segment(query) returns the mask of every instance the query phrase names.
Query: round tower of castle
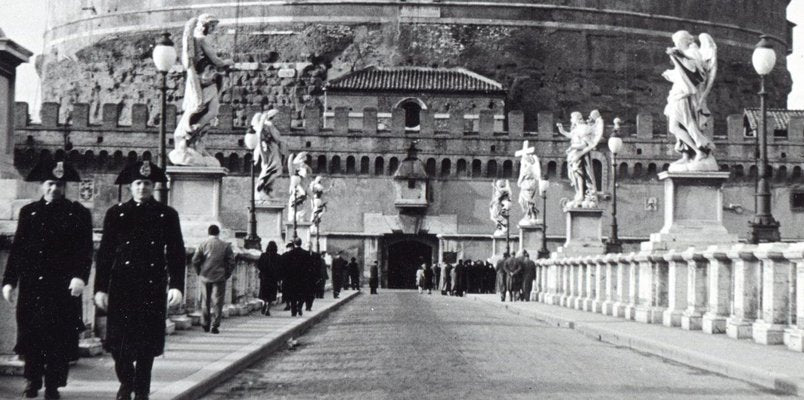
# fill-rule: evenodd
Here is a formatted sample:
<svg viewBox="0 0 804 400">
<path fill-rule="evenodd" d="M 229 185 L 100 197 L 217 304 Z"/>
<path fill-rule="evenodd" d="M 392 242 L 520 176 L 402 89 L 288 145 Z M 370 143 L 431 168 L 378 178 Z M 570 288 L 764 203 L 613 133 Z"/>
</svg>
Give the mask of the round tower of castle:
<svg viewBox="0 0 804 400">
<path fill-rule="evenodd" d="M 297 109 L 318 99 L 323 82 L 370 65 L 462 67 L 502 83 L 507 91 L 506 108 L 525 112 L 525 130 L 536 130 L 538 110 L 554 111 L 560 119 L 567 119 L 571 111 L 599 108 L 607 118 L 616 114 L 631 122 L 640 111 L 660 117 L 670 85 L 660 74 L 671 66 L 664 50 L 672 45 L 671 34 L 678 30 L 710 33 L 718 44 L 719 74 L 709 101 L 713 114 L 724 116 L 757 104 L 758 78 L 751 66 L 751 54 L 761 32 L 771 35 L 780 60 L 767 83 L 771 107 L 784 107 L 792 85 L 784 57 L 791 48 L 791 23 L 784 23 L 788 0 L 678 0 L 601 1 L 595 0 L 548 0 L 540 1 L 460 0 L 444 2 L 433 0 L 396 1 L 392 0 L 314 0 L 252 1 L 184 0 L 50 0 L 45 54 L 39 63 L 44 101 L 61 103 L 62 118 L 69 116 L 71 103 L 90 103 L 90 120 L 100 120 L 102 103 L 119 103 L 123 111 L 132 103 L 147 103 L 154 119 L 158 104 L 157 74 L 149 55 L 159 33 L 168 30 L 179 48 L 183 23 L 201 13 L 211 13 L 222 21 L 215 39 L 216 47 L 240 63 L 260 63 L 245 72 L 230 75 L 222 100 L 234 108 L 288 106 Z M 180 73 L 170 75 L 169 100 L 178 105 L 182 94 Z M 278 70 L 295 68 L 294 76 L 280 75 Z M 235 125 L 245 122 L 244 114 L 236 119 Z"/>
</svg>

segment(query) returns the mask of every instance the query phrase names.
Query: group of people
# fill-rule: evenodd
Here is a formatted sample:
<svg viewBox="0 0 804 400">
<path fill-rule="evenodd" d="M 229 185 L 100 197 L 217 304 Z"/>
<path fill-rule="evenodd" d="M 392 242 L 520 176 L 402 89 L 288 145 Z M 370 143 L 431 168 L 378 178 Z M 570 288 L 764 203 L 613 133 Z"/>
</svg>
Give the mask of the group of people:
<svg viewBox="0 0 804 400">
<path fill-rule="evenodd" d="M 536 277 L 536 265 L 534 261 L 530 259 L 528 252 L 523 249 L 518 256 L 513 256 L 508 253 L 504 253 L 503 258 L 497 261 L 495 268 L 496 276 L 497 293 L 501 295 L 501 301 L 505 301 L 507 296 L 510 301 L 529 301 L 529 297 L 533 287 L 533 282 Z"/>
<path fill-rule="evenodd" d="M 332 274 L 333 296 L 334 298 L 338 298 L 341 290 L 347 290 L 351 288 L 353 290 L 360 290 L 360 268 L 356 258 L 352 257 L 348 263 L 343 257 L 343 253 L 341 250 L 332 261 L 332 266 L 331 270 Z"/>
<path fill-rule="evenodd" d="M 494 293 L 495 289 L 496 270 L 492 264 L 486 261 L 476 260 L 460 260 L 455 264 L 445 262 L 431 266 L 423 261 L 416 273 L 416 283 L 420 293 L 426 292 L 431 293 L 433 289 L 440 290 L 442 295 L 461 296 L 466 293 Z"/>
</svg>

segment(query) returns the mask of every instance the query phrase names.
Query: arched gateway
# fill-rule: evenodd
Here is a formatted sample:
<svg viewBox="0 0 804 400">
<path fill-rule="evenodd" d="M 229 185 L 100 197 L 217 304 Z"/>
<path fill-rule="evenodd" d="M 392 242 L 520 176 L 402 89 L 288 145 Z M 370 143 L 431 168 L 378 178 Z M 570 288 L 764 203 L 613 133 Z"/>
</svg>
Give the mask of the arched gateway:
<svg viewBox="0 0 804 400">
<path fill-rule="evenodd" d="M 383 262 L 381 277 L 384 287 L 400 289 L 415 289 L 415 277 L 416 271 L 423 261 L 432 265 L 433 260 L 438 260 L 438 240 L 435 235 L 415 235 L 395 234 L 382 237 Z"/>
</svg>

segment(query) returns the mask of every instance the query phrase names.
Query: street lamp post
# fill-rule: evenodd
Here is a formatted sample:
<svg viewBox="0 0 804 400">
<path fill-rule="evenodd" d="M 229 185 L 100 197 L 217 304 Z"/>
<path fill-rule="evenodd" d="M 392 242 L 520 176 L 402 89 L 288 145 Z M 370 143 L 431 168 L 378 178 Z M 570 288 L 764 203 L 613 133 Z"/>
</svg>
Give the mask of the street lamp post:
<svg viewBox="0 0 804 400">
<path fill-rule="evenodd" d="M 160 125 L 159 136 L 160 134 L 159 153 L 159 167 L 164 170 L 167 165 L 166 142 L 166 110 L 167 106 L 166 95 L 166 77 L 171 67 L 176 63 L 177 54 L 169 33 L 165 32 L 155 46 L 152 53 L 152 57 L 155 65 L 160 74 L 161 92 Z M 168 188 L 166 183 L 157 183 L 156 193 L 159 200 L 162 204 L 167 204 L 168 196 Z"/>
<path fill-rule="evenodd" d="M 550 254 L 549 250 L 547 248 L 547 237 L 546 228 L 547 230 L 546 220 L 547 190 L 549 186 L 549 181 L 545 179 L 539 179 L 539 192 L 541 197 L 543 201 L 542 221 L 542 240 L 541 247 L 538 252 L 538 258 L 549 258 Z"/>
<path fill-rule="evenodd" d="M 250 172 L 251 186 L 251 198 L 249 210 L 249 222 L 247 235 L 244 241 L 244 248 L 251 249 L 261 250 L 261 239 L 257 233 L 256 206 L 255 173 L 255 164 L 252 159 Z M 250 127 L 244 139 L 247 148 L 254 149 L 259 143 L 259 137 Z"/>
<path fill-rule="evenodd" d="M 752 62 L 754 68 L 761 78 L 761 86 L 759 91 L 761 112 L 761 125 L 757 134 L 759 142 L 759 180 L 756 191 L 756 212 L 753 220 L 749 222 L 751 229 L 750 238 L 752 243 L 771 242 L 780 241 L 779 222 L 775 220 L 771 213 L 770 192 L 768 177 L 767 132 L 767 112 L 765 84 L 765 76 L 771 72 L 776 61 L 776 55 L 771 45 L 767 35 L 763 35 L 753 51 Z"/>
<path fill-rule="evenodd" d="M 615 117 L 614 123 L 615 127 L 612 135 L 607 142 L 611 153 L 612 173 L 612 211 L 611 234 L 609 241 L 606 244 L 606 253 L 622 253 L 622 244 L 618 237 L 617 210 L 617 172 L 616 155 L 622 150 L 623 142 L 621 138 L 616 136 L 619 133 L 621 120 Z"/>
<path fill-rule="evenodd" d="M 504 215 L 506 219 L 506 252 L 510 257 L 511 255 L 510 240 L 510 210 L 506 209 L 505 211 L 504 209 Z"/>
<path fill-rule="evenodd" d="M 295 187 L 293 189 L 293 205 L 292 209 L 293 213 L 293 236 L 294 242 L 297 237 L 298 239 L 297 230 L 297 191 Z M 301 179 L 300 176 L 299 179 Z"/>
</svg>

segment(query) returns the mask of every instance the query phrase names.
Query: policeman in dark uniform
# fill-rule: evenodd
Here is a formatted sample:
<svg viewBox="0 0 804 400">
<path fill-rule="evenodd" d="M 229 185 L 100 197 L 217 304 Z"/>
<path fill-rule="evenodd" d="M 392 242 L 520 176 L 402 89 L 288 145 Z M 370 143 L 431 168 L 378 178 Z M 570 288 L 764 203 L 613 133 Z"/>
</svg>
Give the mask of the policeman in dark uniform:
<svg viewBox="0 0 804 400">
<path fill-rule="evenodd" d="M 18 330 L 15 351 L 25 359 L 24 375 L 27 382 L 23 395 L 27 398 L 36 398 L 44 380 L 46 399 L 59 399 L 58 388 L 66 385 L 69 361 L 78 358 L 78 334 L 85 328 L 82 321 L 80 297 L 90 273 L 93 250 L 91 214 L 86 208 L 65 198 L 65 182 L 80 180 L 78 173 L 70 166 L 61 162 L 45 161 L 38 164 L 24 180 L 41 182 L 42 198 L 23 207 L 20 211 L 18 225 L 3 277 L 3 297 L 13 303 L 13 289 L 19 288 L 18 306 L 16 312 Z"/>
<path fill-rule="evenodd" d="M 130 201 L 112 206 L 105 215 L 102 238 L 96 261 L 95 305 L 107 311 L 107 332 L 103 347 L 111 353 L 115 361 L 115 369 L 120 385 L 116 398 L 129 400 L 133 391 L 136 400 L 148 399 L 149 395 L 153 359 L 164 352 L 167 302 L 172 306 L 181 304 L 185 275 L 185 249 L 177 211 L 156 201 L 152 196 L 154 183 L 167 181 L 164 171 L 147 160 L 128 165 L 119 175 L 115 183 L 129 185 L 132 197 Z"/>
</svg>

